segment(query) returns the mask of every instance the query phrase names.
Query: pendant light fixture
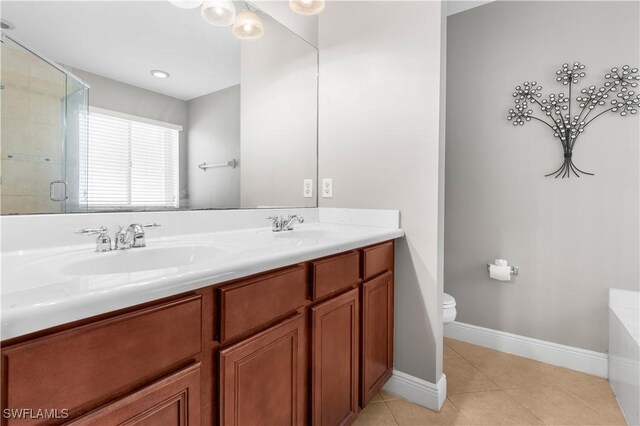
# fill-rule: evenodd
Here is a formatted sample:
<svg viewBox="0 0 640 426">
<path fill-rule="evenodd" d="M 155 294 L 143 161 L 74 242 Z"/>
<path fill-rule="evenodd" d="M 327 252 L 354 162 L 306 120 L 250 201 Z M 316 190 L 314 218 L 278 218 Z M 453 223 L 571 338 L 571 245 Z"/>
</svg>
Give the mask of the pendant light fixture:
<svg viewBox="0 0 640 426">
<path fill-rule="evenodd" d="M 290 9 L 296 13 L 303 15 L 315 15 L 320 13 L 324 9 L 325 5 L 325 0 L 289 0 Z"/>
<path fill-rule="evenodd" d="M 202 18 L 208 23 L 217 26 L 228 26 L 233 24 L 236 17 L 236 10 L 231 0 L 205 0 L 202 5 L 201 14 Z"/>
<path fill-rule="evenodd" d="M 193 9 L 197 8 L 201 6 L 203 2 L 203 0 L 169 0 L 169 2 L 176 6 L 180 8 L 187 9 Z"/>
<path fill-rule="evenodd" d="M 242 40 L 254 40 L 260 38 L 264 32 L 263 24 L 258 15 L 250 10 L 247 4 L 247 9 L 244 10 L 237 15 L 234 23 L 232 29 L 233 32 L 236 37 Z"/>
</svg>

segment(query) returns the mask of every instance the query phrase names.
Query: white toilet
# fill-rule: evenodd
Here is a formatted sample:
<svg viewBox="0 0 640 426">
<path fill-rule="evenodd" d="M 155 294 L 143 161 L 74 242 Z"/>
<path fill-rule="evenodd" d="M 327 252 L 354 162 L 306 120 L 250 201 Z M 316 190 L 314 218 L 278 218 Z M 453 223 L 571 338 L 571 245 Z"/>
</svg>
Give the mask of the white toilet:
<svg viewBox="0 0 640 426">
<path fill-rule="evenodd" d="M 450 295 L 446 293 L 443 293 L 443 323 L 445 324 L 453 322 L 455 319 L 457 314 L 456 307 L 456 302 L 454 298 Z"/>
</svg>

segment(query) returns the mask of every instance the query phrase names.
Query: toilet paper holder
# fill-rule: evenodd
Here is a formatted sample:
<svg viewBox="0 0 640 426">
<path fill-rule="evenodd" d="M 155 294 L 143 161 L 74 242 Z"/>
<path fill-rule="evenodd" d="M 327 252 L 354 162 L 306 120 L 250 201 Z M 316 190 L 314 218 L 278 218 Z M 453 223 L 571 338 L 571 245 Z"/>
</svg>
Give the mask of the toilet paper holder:
<svg viewBox="0 0 640 426">
<path fill-rule="evenodd" d="M 519 275 L 519 267 L 517 266 L 509 266 L 510 270 L 510 274 L 515 276 Z M 489 272 L 491 264 L 491 263 L 487 263 L 487 269 Z"/>
</svg>

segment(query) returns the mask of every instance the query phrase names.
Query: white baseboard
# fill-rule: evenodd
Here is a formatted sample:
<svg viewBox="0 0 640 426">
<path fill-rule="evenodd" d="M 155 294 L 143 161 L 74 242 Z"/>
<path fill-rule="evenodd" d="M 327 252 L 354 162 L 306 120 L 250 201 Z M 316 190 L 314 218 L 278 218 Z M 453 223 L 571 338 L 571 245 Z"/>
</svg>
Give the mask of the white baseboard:
<svg viewBox="0 0 640 426">
<path fill-rule="evenodd" d="M 459 322 L 454 322 L 444 325 L 444 336 L 450 338 L 512 354 L 586 373 L 604 378 L 608 378 L 608 355 L 606 354 L 545 341 Z"/>
<path fill-rule="evenodd" d="M 446 398 L 446 377 L 443 373 L 437 384 L 432 383 L 394 369 L 393 374 L 384 387 L 384 390 L 410 401 L 418 404 L 435 411 L 439 412 Z"/>
</svg>

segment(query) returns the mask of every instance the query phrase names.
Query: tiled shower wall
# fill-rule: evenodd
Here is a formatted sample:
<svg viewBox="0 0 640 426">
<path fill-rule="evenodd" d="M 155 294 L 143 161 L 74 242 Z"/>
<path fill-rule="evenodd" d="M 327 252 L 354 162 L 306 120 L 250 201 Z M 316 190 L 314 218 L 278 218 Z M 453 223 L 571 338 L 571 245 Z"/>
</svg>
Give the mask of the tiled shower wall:
<svg viewBox="0 0 640 426">
<path fill-rule="evenodd" d="M 66 84 L 64 74 L 47 63 L 6 38 L 2 44 L 1 61 L 1 78 L 4 88 L 1 92 L 1 128 L 0 135 L 1 167 L 0 171 L 2 178 L 0 208 L 2 214 L 25 213 L 48 213 L 61 212 L 63 207 L 61 202 L 51 201 L 49 197 L 50 182 L 61 179 L 63 175 L 63 133 Z"/>
</svg>

